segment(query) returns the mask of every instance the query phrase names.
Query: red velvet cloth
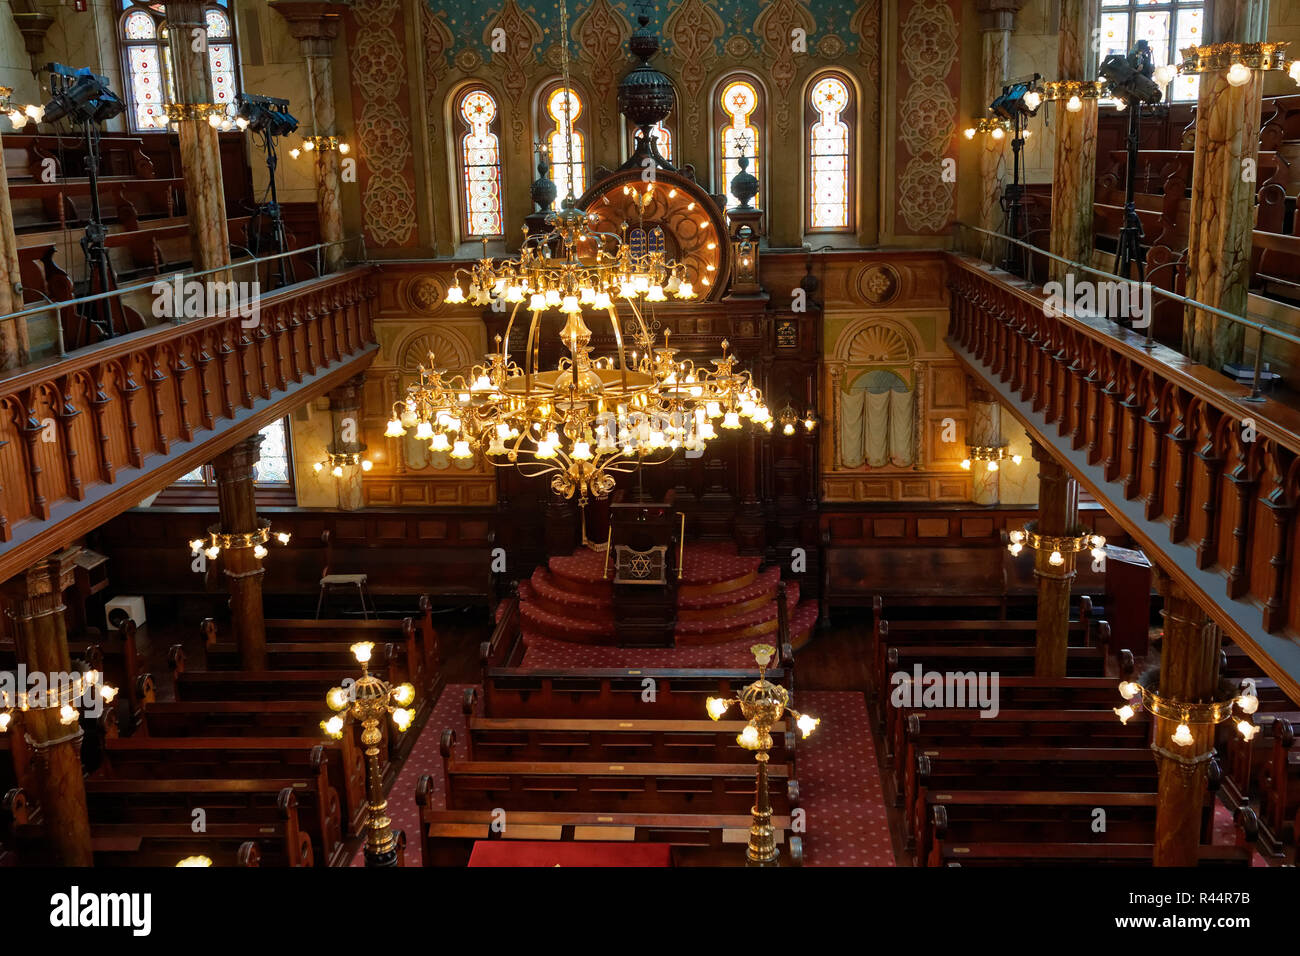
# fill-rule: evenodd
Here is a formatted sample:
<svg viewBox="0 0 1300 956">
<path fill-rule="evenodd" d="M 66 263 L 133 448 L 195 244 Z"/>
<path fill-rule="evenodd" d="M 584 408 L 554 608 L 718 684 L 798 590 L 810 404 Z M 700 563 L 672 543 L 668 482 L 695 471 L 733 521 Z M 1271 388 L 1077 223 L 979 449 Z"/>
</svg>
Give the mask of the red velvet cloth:
<svg viewBox="0 0 1300 956">
<path fill-rule="evenodd" d="M 502 840 L 478 841 L 474 844 L 468 866 L 473 867 L 626 867 L 667 867 L 671 865 L 671 848 L 669 844 Z"/>
</svg>

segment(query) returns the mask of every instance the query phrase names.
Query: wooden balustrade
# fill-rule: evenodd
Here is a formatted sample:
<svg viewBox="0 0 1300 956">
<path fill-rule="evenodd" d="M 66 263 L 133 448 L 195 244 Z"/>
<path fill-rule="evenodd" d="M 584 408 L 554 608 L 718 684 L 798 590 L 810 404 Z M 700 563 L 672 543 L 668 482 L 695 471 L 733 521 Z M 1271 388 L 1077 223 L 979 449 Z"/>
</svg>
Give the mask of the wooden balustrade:
<svg viewBox="0 0 1300 956">
<path fill-rule="evenodd" d="M 111 340 L 60 360 L 17 371 L 0 382 L 0 581 L 149 496 L 244 437 L 363 370 L 377 353 L 372 314 L 376 288 L 373 267 L 359 267 L 261 296 L 255 319 L 229 312 L 151 328 Z"/>
<path fill-rule="evenodd" d="M 1249 389 L 1160 345 L 1144 350 L 1143 337 L 1102 320 L 1064 316 L 1046 308 L 1043 291 L 964 255 L 950 257 L 951 308 L 948 343 L 959 360 L 993 389 L 1034 436 L 1048 445 L 1148 553 L 1206 599 L 1202 606 L 1291 695 L 1300 690 L 1300 647 L 1289 635 L 1300 629 L 1300 564 L 1293 559 L 1300 529 L 1294 515 L 1300 491 L 1300 412 L 1275 400 L 1244 402 Z"/>
</svg>

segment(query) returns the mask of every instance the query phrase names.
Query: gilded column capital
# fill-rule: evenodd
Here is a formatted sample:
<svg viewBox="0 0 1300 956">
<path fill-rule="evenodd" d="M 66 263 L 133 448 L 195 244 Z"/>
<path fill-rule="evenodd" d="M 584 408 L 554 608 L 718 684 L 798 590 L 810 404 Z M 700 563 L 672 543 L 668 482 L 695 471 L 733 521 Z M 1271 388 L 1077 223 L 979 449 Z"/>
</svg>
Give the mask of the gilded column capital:
<svg viewBox="0 0 1300 956">
<path fill-rule="evenodd" d="M 14 618 L 20 620 L 49 615 L 62 609 L 62 593 L 73 585 L 77 558 L 83 548 L 73 546 L 58 552 L 38 562 L 5 583 L 3 590 L 9 605 L 8 613 Z"/>
</svg>

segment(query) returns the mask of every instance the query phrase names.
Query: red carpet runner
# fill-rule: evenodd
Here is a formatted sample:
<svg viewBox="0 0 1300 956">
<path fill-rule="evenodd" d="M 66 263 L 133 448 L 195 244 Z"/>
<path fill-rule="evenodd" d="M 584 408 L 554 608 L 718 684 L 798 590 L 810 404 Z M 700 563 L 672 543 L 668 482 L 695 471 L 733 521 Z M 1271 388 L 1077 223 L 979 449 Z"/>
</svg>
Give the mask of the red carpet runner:
<svg viewBox="0 0 1300 956">
<path fill-rule="evenodd" d="M 818 731 L 806 741 L 799 741 L 799 779 L 808 828 L 804 836 L 806 866 L 893 866 L 894 862 L 874 748 L 863 695 L 855 692 L 796 692 L 799 708 L 822 718 Z M 441 808 L 446 802 L 438 742 L 444 727 L 457 729 L 456 755 L 464 759 L 466 728 L 460 706 L 467 684 L 446 686 L 390 793 L 389 812 L 394 827 L 407 831 L 406 866 L 420 866 L 419 819 L 414 797 L 418 776 L 428 773 L 434 779 L 433 805 Z M 361 852 L 353 860 L 354 867 L 364 864 Z M 677 659 L 665 666 L 690 666 Z M 630 653 L 646 655 L 644 648 Z M 652 665 L 637 657 L 642 666 Z"/>
</svg>

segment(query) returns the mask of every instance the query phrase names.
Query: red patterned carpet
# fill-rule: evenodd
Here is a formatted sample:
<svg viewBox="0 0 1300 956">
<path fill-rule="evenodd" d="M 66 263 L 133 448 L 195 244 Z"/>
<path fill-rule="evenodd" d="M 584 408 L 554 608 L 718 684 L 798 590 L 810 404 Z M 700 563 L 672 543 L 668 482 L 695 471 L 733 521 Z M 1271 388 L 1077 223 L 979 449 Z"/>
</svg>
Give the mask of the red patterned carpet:
<svg viewBox="0 0 1300 956">
<path fill-rule="evenodd" d="M 893 866 L 894 862 L 881 787 L 863 694 L 853 692 L 807 692 L 799 695 L 799 707 L 823 719 L 817 733 L 799 745 L 799 781 L 808 825 L 804 837 L 806 866 Z M 419 817 L 414 795 L 419 776 L 426 773 L 434 777 L 432 800 L 437 808 L 446 804 L 438 742 L 445 727 L 457 729 L 456 755 L 465 758 L 465 721 L 460 706 L 467 683 L 446 686 L 390 793 L 389 811 L 394 827 L 407 831 L 406 866 L 421 866 L 418 835 Z M 645 649 L 631 650 L 641 666 L 655 666 L 644 659 Z M 667 666 L 701 666 L 683 663 L 681 649 Z M 358 851 L 351 865 L 363 865 L 363 855 Z M 586 647 L 575 650 L 591 651 L 603 649 Z M 694 648 L 692 652 L 718 649 Z"/>
</svg>

